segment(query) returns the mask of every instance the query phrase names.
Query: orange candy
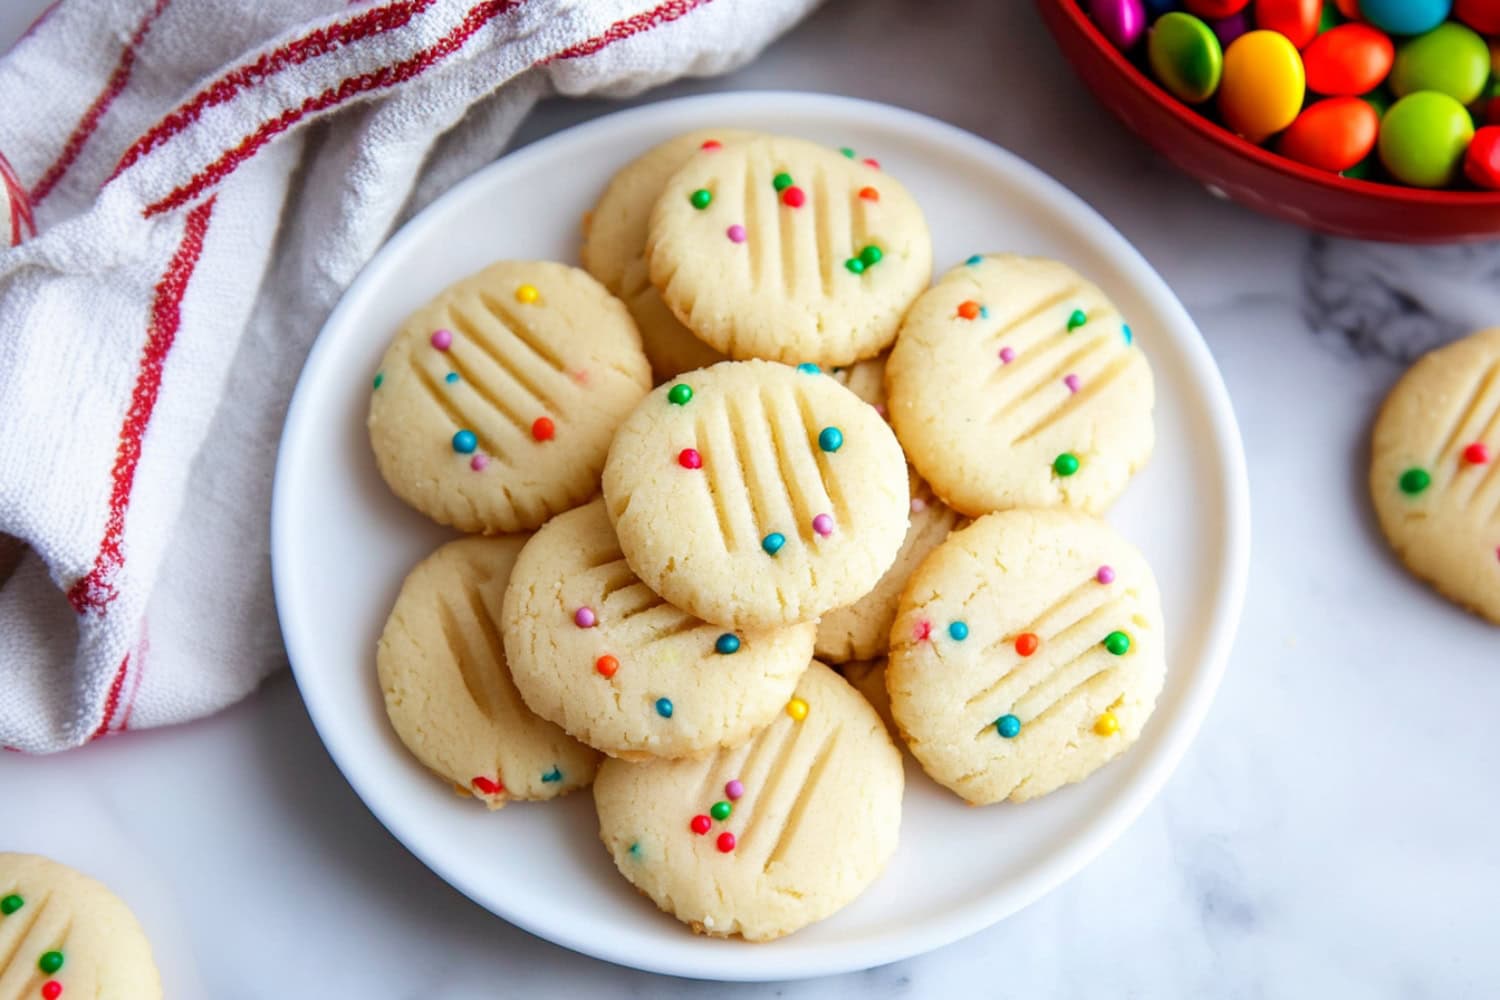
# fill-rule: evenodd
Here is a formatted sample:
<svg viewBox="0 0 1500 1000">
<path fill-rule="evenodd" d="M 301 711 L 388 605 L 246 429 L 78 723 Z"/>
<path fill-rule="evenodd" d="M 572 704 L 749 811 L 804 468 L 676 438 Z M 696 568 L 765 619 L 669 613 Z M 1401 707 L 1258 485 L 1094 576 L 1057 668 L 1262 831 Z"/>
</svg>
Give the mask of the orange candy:
<svg viewBox="0 0 1500 1000">
<path fill-rule="evenodd" d="M 1254 0 L 1255 26 L 1276 31 L 1284 35 L 1299 49 L 1306 47 L 1318 34 L 1322 5 L 1322 0 Z"/>
<path fill-rule="evenodd" d="M 1281 137 L 1279 147 L 1282 154 L 1300 163 L 1331 172 L 1341 172 L 1351 168 L 1366 158 L 1376 145 L 1379 129 L 1379 115 L 1371 105 L 1358 97 L 1333 97 L 1315 103 L 1304 109 Z"/>
<path fill-rule="evenodd" d="M 1395 49 L 1389 35 L 1365 24 L 1351 23 L 1337 26 L 1317 36 L 1303 53 L 1307 87 L 1311 92 L 1332 96 L 1358 96 L 1374 90 L 1390 73 L 1395 57 Z"/>
</svg>

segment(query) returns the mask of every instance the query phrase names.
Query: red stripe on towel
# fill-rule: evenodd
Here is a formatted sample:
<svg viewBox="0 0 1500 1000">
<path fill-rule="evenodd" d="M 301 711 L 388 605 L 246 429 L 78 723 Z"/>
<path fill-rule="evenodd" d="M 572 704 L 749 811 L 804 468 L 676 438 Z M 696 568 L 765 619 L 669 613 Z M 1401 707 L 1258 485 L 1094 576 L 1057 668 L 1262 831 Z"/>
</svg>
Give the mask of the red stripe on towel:
<svg viewBox="0 0 1500 1000">
<path fill-rule="evenodd" d="M 564 50 L 544 60 L 543 64 L 562 59 L 574 59 L 594 54 L 614 43 L 669 22 L 674 21 L 695 9 L 712 2 L 712 0 L 668 0 L 651 9 L 613 23 L 601 34 Z"/>
</svg>

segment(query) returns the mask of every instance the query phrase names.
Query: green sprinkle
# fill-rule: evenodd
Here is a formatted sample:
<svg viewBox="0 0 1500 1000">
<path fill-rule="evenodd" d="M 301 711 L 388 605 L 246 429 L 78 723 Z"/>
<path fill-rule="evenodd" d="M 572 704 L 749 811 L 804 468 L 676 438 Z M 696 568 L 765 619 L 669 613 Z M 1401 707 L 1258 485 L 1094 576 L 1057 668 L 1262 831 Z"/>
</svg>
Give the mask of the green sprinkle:
<svg viewBox="0 0 1500 1000">
<path fill-rule="evenodd" d="M 860 258 L 856 257 L 847 259 L 845 263 L 846 268 L 852 273 L 857 275 L 862 273 L 865 269 L 865 264 Z"/>
<path fill-rule="evenodd" d="M 1424 469 L 1416 467 L 1407 470 L 1402 474 L 1399 480 L 1400 489 L 1408 495 L 1415 496 L 1425 491 L 1431 484 L 1431 475 Z"/>
<path fill-rule="evenodd" d="M 840 151 L 846 158 L 853 159 L 856 155 L 854 150 L 848 147 L 841 147 Z"/>
<path fill-rule="evenodd" d="M 638 858 L 641 856 L 640 845 L 638 841 L 631 843 L 629 850 L 629 854 L 633 857 Z"/>
<path fill-rule="evenodd" d="M 780 172 L 775 175 L 773 179 L 773 186 L 776 191 L 780 192 L 793 184 L 793 179 L 788 173 Z"/>
<path fill-rule="evenodd" d="M 727 801 L 718 801 L 711 807 L 710 814 L 716 820 L 722 821 L 728 819 L 732 811 L 732 805 Z"/>
<path fill-rule="evenodd" d="M 872 266 L 880 261 L 883 257 L 883 253 L 879 247 L 874 245 L 865 246 L 861 251 L 860 256 L 861 261 L 867 266 Z"/>
<path fill-rule="evenodd" d="M 706 189 L 696 189 L 690 196 L 690 202 L 696 209 L 701 210 L 705 209 L 711 204 L 713 196 L 711 192 Z"/>
<path fill-rule="evenodd" d="M 677 383 L 669 390 L 668 397 L 670 403 L 676 405 L 686 405 L 693 397 L 693 391 L 691 387 L 683 383 Z"/>
<path fill-rule="evenodd" d="M 1123 656 L 1129 651 L 1131 644 L 1130 637 L 1125 633 L 1120 631 L 1113 631 L 1104 639 L 1103 644 L 1110 653 L 1116 656 Z"/>
<path fill-rule="evenodd" d="M 53 974 L 60 970 L 64 963 L 64 957 L 62 953 L 54 950 L 45 952 L 41 957 L 38 963 L 40 970 L 49 975 Z"/>
<path fill-rule="evenodd" d="M 373 388 L 378 390 L 382 386 L 384 378 L 383 372 L 379 372 L 374 376 L 373 383 Z"/>
<path fill-rule="evenodd" d="M 1081 465 L 1077 456 L 1070 452 L 1066 452 L 1057 456 L 1053 463 L 1053 472 L 1062 477 L 1069 477 L 1075 474 Z"/>
<path fill-rule="evenodd" d="M 24 901 L 22 897 L 16 894 L 9 894 L 0 900 L 0 913 L 7 916 L 12 914 L 22 908 Z"/>
<path fill-rule="evenodd" d="M 1087 323 L 1087 315 L 1081 310 L 1075 309 L 1068 318 L 1067 325 L 1068 332 L 1072 332 L 1081 327 Z"/>
</svg>

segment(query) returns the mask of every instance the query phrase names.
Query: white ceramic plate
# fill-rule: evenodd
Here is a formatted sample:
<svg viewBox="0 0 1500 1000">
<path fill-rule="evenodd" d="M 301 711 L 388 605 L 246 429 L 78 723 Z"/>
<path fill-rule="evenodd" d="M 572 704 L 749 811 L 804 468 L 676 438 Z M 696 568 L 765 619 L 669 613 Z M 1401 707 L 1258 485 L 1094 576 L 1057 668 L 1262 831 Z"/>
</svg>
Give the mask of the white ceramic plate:
<svg viewBox="0 0 1500 1000">
<path fill-rule="evenodd" d="M 660 103 L 599 118 L 511 154 L 450 191 L 402 229 L 356 279 L 318 338 L 299 381 L 283 434 L 274 491 L 272 557 L 280 620 L 296 678 L 321 737 L 352 786 L 392 833 L 445 880 L 493 912 L 547 940 L 617 963 L 681 976 L 753 980 L 801 977 L 871 967 L 936 948 L 992 924 L 1060 884 L 1114 840 L 1160 789 L 1195 734 L 1218 684 L 1240 612 L 1248 561 L 1248 495 L 1241 443 L 1225 388 L 1199 332 L 1171 291 L 1129 244 L 1082 201 L 1034 168 L 982 139 L 916 113 L 844 98 L 787 93 L 737 93 Z M 931 783 L 910 763 L 900 848 L 885 875 L 863 896 L 833 918 L 769 945 L 697 938 L 622 881 L 600 843 L 589 793 L 542 805 L 516 804 L 490 815 L 430 776 L 406 753 L 387 725 L 372 661 L 375 642 L 405 571 L 448 536 L 390 495 L 377 474 L 363 427 L 372 378 L 387 341 L 405 315 L 450 282 L 502 257 L 576 261 L 580 220 L 617 166 L 678 132 L 717 125 L 800 135 L 876 157 L 913 192 L 928 216 L 939 271 L 978 251 L 1019 251 L 1063 258 L 1101 285 L 1124 312 L 1153 364 L 1158 390 L 1156 455 L 1110 517 L 1150 557 L 1162 585 L 1170 667 L 1157 711 L 1135 749 L 1087 781 L 1027 805 L 971 808 Z"/>
</svg>

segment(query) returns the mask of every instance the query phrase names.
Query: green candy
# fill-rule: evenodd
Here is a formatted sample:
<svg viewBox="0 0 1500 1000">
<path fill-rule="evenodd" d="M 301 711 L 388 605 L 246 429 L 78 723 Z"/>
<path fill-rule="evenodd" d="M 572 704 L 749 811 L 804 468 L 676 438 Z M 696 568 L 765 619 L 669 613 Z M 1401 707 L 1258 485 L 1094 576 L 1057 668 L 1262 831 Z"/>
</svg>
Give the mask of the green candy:
<svg viewBox="0 0 1500 1000">
<path fill-rule="evenodd" d="M 1447 22 L 1401 46 L 1396 56 L 1390 79 L 1391 88 L 1398 97 L 1422 91 L 1434 91 L 1445 94 L 1467 106 L 1479 97 L 1490 75 L 1491 67 L 1488 46 L 1480 35 L 1461 23 Z"/>
<path fill-rule="evenodd" d="M 1381 122 L 1378 144 L 1380 159 L 1390 173 L 1400 181 L 1416 187 L 1437 188 L 1450 184 L 1474 135 L 1473 121 L 1467 109 L 1452 96 L 1434 91 L 1420 91 L 1401 98 L 1386 112 Z"/>
<path fill-rule="evenodd" d="M 778 192 L 782 191 L 793 184 L 793 179 L 787 172 L 779 172 L 773 178 L 773 188 Z"/>
<path fill-rule="evenodd" d="M 1148 41 L 1148 59 L 1158 81 L 1175 96 L 1190 104 L 1202 103 L 1212 97 L 1219 87 L 1223 69 L 1223 51 L 1217 36 L 1205 22 L 1190 14 L 1174 11 L 1161 16 L 1150 30 Z"/>
</svg>

